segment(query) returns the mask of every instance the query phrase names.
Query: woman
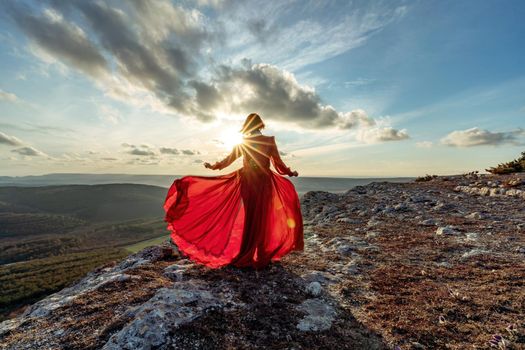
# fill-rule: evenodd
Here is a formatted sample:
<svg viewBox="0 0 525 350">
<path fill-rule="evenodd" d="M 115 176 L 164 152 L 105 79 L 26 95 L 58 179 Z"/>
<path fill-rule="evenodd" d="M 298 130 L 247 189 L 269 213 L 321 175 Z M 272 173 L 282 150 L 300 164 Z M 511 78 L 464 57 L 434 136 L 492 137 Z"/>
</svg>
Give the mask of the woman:
<svg viewBox="0 0 525 350">
<path fill-rule="evenodd" d="M 244 136 L 242 144 L 236 146 L 226 158 L 214 164 L 204 163 L 205 168 L 216 170 L 224 169 L 242 155 L 243 159 L 243 167 L 226 175 L 212 177 L 198 176 L 188 176 L 175 180 L 168 192 L 164 207 L 172 240 L 190 259 L 213 268 L 229 265 L 259 269 L 264 267 L 272 261 L 277 261 L 292 250 L 303 250 L 303 226 L 299 200 L 293 184 L 287 179 L 270 170 L 270 161 L 280 175 L 298 176 L 297 171 L 291 171 L 281 159 L 273 136 L 266 136 L 261 133 L 264 123 L 258 114 L 252 113 L 246 119 L 241 131 Z"/>
</svg>

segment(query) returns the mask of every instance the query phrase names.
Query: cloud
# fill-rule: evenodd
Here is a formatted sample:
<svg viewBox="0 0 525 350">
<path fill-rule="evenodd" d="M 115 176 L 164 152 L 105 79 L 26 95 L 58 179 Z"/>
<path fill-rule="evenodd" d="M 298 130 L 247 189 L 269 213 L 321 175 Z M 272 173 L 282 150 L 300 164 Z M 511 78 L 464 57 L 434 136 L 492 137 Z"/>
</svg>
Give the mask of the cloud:
<svg viewBox="0 0 525 350">
<path fill-rule="evenodd" d="M 363 45 L 369 38 L 378 33 L 390 24 L 404 16 L 407 11 L 407 7 L 386 5 L 378 2 L 360 3 L 356 6 L 355 2 L 285 2 L 267 1 L 255 3 L 251 2 L 240 2 L 239 6 L 235 7 L 229 17 L 232 23 L 227 27 L 232 46 L 238 50 L 236 58 L 249 57 L 264 62 L 272 63 L 289 70 L 296 71 L 306 66 L 323 61 Z M 240 19 L 248 24 L 243 26 L 236 24 Z M 323 17 L 320 13 L 330 13 L 329 17 Z M 286 22 L 281 19 L 286 16 Z"/>
<path fill-rule="evenodd" d="M 226 56 L 222 46 L 231 44 L 230 50 L 248 57 L 266 58 L 244 49 L 236 50 L 238 42 L 230 27 L 219 18 L 211 18 L 196 8 L 187 8 L 167 0 L 120 2 L 68 1 L 53 1 L 39 13 L 19 3 L 11 3 L 8 8 L 18 26 L 35 46 L 55 59 L 87 75 L 109 96 L 139 106 L 149 106 L 154 110 L 204 122 L 212 122 L 221 115 L 245 115 L 256 110 L 264 119 L 290 123 L 305 129 L 349 129 L 374 126 L 376 122 L 362 110 L 340 111 L 325 103 L 313 87 L 298 83 L 294 74 L 275 65 L 263 63 L 252 64 L 250 60 Z M 404 13 L 400 8 L 380 9 L 366 9 L 371 15 L 356 14 L 342 18 L 340 22 L 321 23 L 314 20 L 315 7 L 307 6 L 311 19 L 296 21 L 281 29 L 272 18 L 294 11 L 293 3 L 257 4 L 258 12 L 244 18 L 236 16 L 244 11 L 253 10 L 253 5 L 231 5 L 227 2 L 206 1 L 200 5 L 227 7 L 230 18 L 249 36 L 266 45 L 264 51 L 282 67 L 312 64 L 360 45 L 370 36 Z M 391 129 L 367 130 L 366 139 L 373 138 L 384 141 L 400 140 L 408 137 L 407 132 Z M 117 124 L 121 117 L 110 110 L 102 110 L 103 118 Z M 253 44 L 248 41 L 240 46 L 249 47 Z"/>
<path fill-rule="evenodd" d="M 13 103 L 18 102 L 19 99 L 18 98 L 16 95 L 12 93 L 6 92 L 0 89 L 0 101 L 4 101 L 13 102 Z"/>
<path fill-rule="evenodd" d="M 53 126 L 49 126 L 31 123 L 25 122 L 21 125 L 0 122 L 0 127 L 8 129 L 17 130 L 26 132 L 46 134 L 59 134 L 61 135 L 65 133 L 71 133 L 75 131 L 73 129 Z"/>
<path fill-rule="evenodd" d="M 145 149 L 141 149 L 135 148 L 131 150 L 128 153 L 132 155 L 143 156 L 155 156 L 155 152 Z"/>
<path fill-rule="evenodd" d="M 359 130 L 357 137 L 360 141 L 367 143 L 372 143 L 388 141 L 396 141 L 405 140 L 410 137 L 405 129 L 399 130 L 389 127 L 374 127 L 372 128 L 364 128 Z"/>
<path fill-rule="evenodd" d="M 200 153 L 200 152 L 187 149 L 183 150 L 181 150 L 182 154 L 187 155 L 199 155 Z"/>
<path fill-rule="evenodd" d="M 245 113 L 245 111 L 257 111 L 264 118 L 280 121 L 294 123 L 305 128 L 314 129 L 330 128 L 349 129 L 359 126 L 370 126 L 375 125 L 375 120 L 367 115 L 364 110 L 358 109 L 348 112 L 338 112 L 333 106 L 323 103 L 320 96 L 311 87 L 299 84 L 292 73 L 282 70 L 275 66 L 267 64 L 253 64 L 249 61 L 245 61 L 243 66 L 234 68 L 225 65 L 218 67 L 215 88 L 218 92 L 216 96 L 222 96 L 225 105 L 220 106 L 220 110 L 226 110 L 231 113 Z M 206 110 L 206 106 L 199 106 L 201 110 Z M 218 105 L 218 101 L 213 101 Z"/>
<path fill-rule="evenodd" d="M 153 158 L 155 158 L 157 154 L 154 151 L 152 147 L 146 144 L 142 144 L 138 146 L 124 142 L 126 143 L 121 143 L 121 147 L 128 149 L 125 153 L 129 154 L 143 157 L 145 156 L 149 156 Z"/>
<path fill-rule="evenodd" d="M 46 154 L 30 146 L 25 146 L 27 147 L 23 147 L 16 149 L 12 150 L 11 152 L 17 153 L 21 155 L 30 156 L 46 156 Z"/>
<path fill-rule="evenodd" d="M 105 105 L 101 105 L 99 108 L 100 115 L 100 119 L 107 122 L 115 125 L 119 124 L 122 120 L 122 116 L 118 110 L 110 106 Z"/>
<path fill-rule="evenodd" d="M 416 142 L 416 147 L 421 148 L 431 148 L 433 146 L 433 142 L 429 141 L 423 141 L 419 142 Z"/>
<path fill-rule="evenodd" d="M 3 144 L 11 146 L 19 146 L 23 145 L 23 142 L 19 139 L 13 136 L 10 136 L 2 132 L 0 132 L 0 144 Z"/>
<path fill-rule="evenodd" d="M 106 74 L 108 69 L 106 60 L 94 44 L 80 27 L 74 24 L 66 22 L 60 12 L 50 9 L 45 10 L 40 17 L 32 14 L 28 7 L 21 5 L 16 6 L 13 4 L 7 8 L 11 16 L 30 40 L 49 55 L 69 64 L 89 75 L 99 77 Z"/>
<path fill-rule="evenodd" d="M 496 146 L 506 144 L 519 144 L 520 138 L 525 137 L 525 130 L 520 128 L 512 131 L 504 132 L 493 132 L 476 127 L 464 130 L 457 130 L 450 133 L 440 140 L 442 144 L 453 147 L 471 147 L 488 145 L 491 146 Z"/>
<path fill-rule="evenodd" d="M 160 153 L 163 154 L 167 154 L 176 155 L 180 154 L 180 151 L 178 149 L 165 147 L 161 147 L 160 149 Z"/>
</svg>

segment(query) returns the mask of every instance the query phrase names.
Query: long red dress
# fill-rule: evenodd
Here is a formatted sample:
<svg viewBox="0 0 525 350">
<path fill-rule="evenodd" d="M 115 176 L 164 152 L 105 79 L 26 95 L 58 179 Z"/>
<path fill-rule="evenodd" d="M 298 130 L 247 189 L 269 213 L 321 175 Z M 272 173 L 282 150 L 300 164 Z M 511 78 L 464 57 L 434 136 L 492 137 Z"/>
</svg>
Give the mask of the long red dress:
<svg viewBox="0 0 525 350">
<path fill-rule="evenodd" d="M 243 144 L 236 146 L 225 159 L 213 165 L 213 169 L 224 169 L 239 157 L 243 155 L 243 167 L 231 173 L 220 176 L 186 176 L 174 181 L 168 192 L 164 206 L 166 214 L 165 219 L 171 232 L 171 238 L 181 251 L 194 261 L 216 269 L 227 264 L 242 267 L 263 268 L 272 261 L 277 261 L 292 250 L 304 250 L 303 225 L 298 196 L 291 181 L 277 174 L 270 169 L 270 161 L 280 175 L 292 175 L 291 171 L 280 158 L 274 137 L 256 135 L 245 137 Z"/>
</svg>

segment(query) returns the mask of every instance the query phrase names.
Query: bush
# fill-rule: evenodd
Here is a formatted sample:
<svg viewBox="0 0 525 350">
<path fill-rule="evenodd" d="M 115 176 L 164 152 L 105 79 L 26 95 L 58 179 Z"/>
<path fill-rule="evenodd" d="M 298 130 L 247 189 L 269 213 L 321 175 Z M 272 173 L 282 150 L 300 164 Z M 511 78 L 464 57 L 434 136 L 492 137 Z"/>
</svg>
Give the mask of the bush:
<svg viewBox="0 0 525 350">
<path fill-rule="evenodd" d="M 425 182 L 433 180 L 433 179 L 439 177 L 436 175 L 427 175 L 423 177 L 418 177 L 414 180 L 417 182 Z"/>
<path fill-rule="evenodd" d="M 500 164 L 499 163 L 497 167 L 492 167 L 488 169 L 485 170 L 488 172 L 494 174 L 508 174 L 512 173 L 525 172 L 525 152 L 521 152 L 521 157 L 510 162 Z"/>
</svg>

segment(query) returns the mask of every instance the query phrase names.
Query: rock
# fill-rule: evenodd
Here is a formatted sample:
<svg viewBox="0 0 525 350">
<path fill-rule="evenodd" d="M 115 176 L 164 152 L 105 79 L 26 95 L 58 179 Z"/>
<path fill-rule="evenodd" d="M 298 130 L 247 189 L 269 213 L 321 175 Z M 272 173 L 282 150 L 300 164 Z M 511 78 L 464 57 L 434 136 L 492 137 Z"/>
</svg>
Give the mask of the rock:
<svg viewBox="0 0 525 350">
<path fill-rule="evenodd" d="M 184 273 L 188 266 L 187 264 L 182 264 L 178 263 L 180 264 L 176 264 L 166 267 L 164 270 L 164 275 L 171 279 L 175 280 L 176 281 L 180 281 L 183 279 Z"/>
<path fill-rule="evenodd" d="M 437 225 L 436 221 L 433 219 L 428 219 L 424 220 L 420 222 L 419 221 L 419 225 L 424 226 L 433 226 Z"/>
<path fill-rule="evenodd" d="M 462 259 L 467 259 L 473 257 L 474 257 L 481 255 L 488 254 L 491 252 L 481 249 L 476 248 L 462 254 Z"/>
<path fill-rule="evenodd" d="M 183 284 L 177 282 L 173 288 L 163 288 L 158 291 L 155 296 L 136 309 L 129 311 L 129 316 L 134 319 L 111 337 L 102 349 L 151 349 L 161 347 L 169 339 L 168 335 L 180 326 L 190 322 L 203 315 L 207 309 L 221 305 L 223 301 L 212 295 L 206 286 L 200 286 L 199 284 L 187 282 Z"/>
<path fill-rule="evenodd" d="M 396 211 L 409 211 L 412 209 L 405 203 L 400 203 L 398 204 L 397 204 L 392 208 Z"/>
<path fill-rule="evenodd" d="M 479 212 L 473 212 L 473 213 L 466 215 L 465 218 L 470 219 L 477 219 L 479 220 L 486 219 L 486 215 Z"/>
<path fill-rule="evenodd" d="M 380 225 L 382 223 L 379 219 L 378 221 L 375 217 L 373 217 L 367 222 L 367 226 L 370 227 L 372 227 Z"/>
<path fill-rule="evenodd" d="M 346 217 L 342 217 L 337 219 L 336 222 L 342 223 L 357 224 L 361 223 L 361 220 L 354 219 Z"/>
<path fill-rule="evenodd" d="M 436 229 L 436 234 L 439 235 L 457 235 L 461 233 L 453 226 L 448 225 L 443 227 L 438 227 L 437 231 Z"/>
<path fill-rule="evenodd" d="M 519 178 L 515 178 L 517 179 L 512 179 L 508 181 L 508 185 L 512 187 L 520 186 L 521 185 L 525 185 L 525 181 Z"/>
<path fill-rule="evenodd" d="M 322 290 L 322 288 L 320 283 L 316 281 L 309 283 L 306 288 L 306 292 L 311 295 L 315 297 L 319 296 L 321 294 Z"/>
<path fill-rule="evenodd" d="M 468 232 L 466 235 L 466 239 L 469 240 L 477 240 L 479 235 L 477 232 Z"/>
<path fill-rule="evenodd" d="M 454 209 L 455 207 L 454 205 L 450 203 L 445 203 L 440 201 L 436 203 L 436 204 L 433 208 L 433 210 L 438 211 L 442 211 Z"/>
<path fill-rule="evenodd" d="M 306 313 L 306 316 L 300 320 L 296 327 L 301 331 L 306 332 L 314 332 L 325 331 L 331 328 L 334 319 L 337 313 L 333 307 L 321 299 L 308 299 L 302 302 L 296 309 Z"/>
<path fill-rule="evenodd" d="M 344 256 L 351 255 L 353 250 L 351 246 L 347 245 L 342 245 L 337 248 L 338 253 Z"/>
</svg>

